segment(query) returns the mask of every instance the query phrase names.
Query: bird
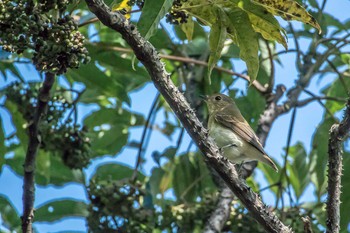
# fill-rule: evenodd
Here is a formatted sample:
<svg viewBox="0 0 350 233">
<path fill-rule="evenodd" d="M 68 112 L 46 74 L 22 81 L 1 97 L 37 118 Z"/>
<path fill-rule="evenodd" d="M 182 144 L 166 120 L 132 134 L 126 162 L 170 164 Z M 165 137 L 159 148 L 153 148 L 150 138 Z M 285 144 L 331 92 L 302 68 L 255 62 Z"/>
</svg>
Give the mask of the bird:
<svg viewBox="0 0 350 233">
<path fill-rule="evenodd" d="M 278 172 L 277 166 L 267 154 L 261 144 L 256 134 L 242 115 L 234 100 L 228 96 L 219 93 L 217 94 L 201 96 L 207 104 L 209 117 L 208 122 L 208 126 L 209 134 L 214 140 L 220 149 L 220 152 L 232 162 L 236 164 L 239 164 L 244 162 L 256 160 L 265 163 Z"/>
</svg>

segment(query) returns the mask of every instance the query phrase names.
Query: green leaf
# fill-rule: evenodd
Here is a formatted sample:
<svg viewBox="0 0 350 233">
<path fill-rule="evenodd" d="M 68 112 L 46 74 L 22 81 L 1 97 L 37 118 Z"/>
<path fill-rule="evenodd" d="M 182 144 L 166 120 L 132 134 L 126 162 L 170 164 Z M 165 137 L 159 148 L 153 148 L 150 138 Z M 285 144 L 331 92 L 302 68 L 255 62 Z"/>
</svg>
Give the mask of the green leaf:
<svg viewBox="0 0 350 233">
<path fill-rule="evenodd" d="M 250 82 L 252 82 L 256 79 L 259 68 L 258 49 L 259 50 L 257 33 L 256 33 L 251 25 L 248 15 L 238 7 L 227 12 L 228 16 L 230 22 L 229 33 L 237 43 L 240 49 L 240 58 L 246 62 L 249 76 L 250 76 Z"/>
<path fill-rule="evenodd" d="M 175 194 L 179 200 L 183 200 L 187 202 L 194 202 L 197 196 L 202 196 L 204 192 L 205 194 L 216 189 L 212 181 L 207 168 L 201 157 L 199 153 L 189 153 L 187 154 L 183 154 L 175 158 L 175 167 L 173 172 L 172 181 L 172 185 Z"/>
<path fill-rule="evenodd" d="M 8 99 L 7 99 L 5 103 L 5 107 L 8 109 L 11 114 L 11 120 L 16 129 L 16 135 L 20 141 L 22 146 L 25 147 L 27 146 L 28 142 L 28 136 L 26 132 L 27 124 L 26 120 L 23 117 L 18 108 L 18 105 Z"/>
<path fill-rule="evenodd" d="M 320 124 L 317 128 L 312 141 L 312 149 L 310 157 L 311 162 L 311 166 L 310 170 L 312 174 L 311 179 L 314 184 L 316 188 L 316 193 L 319 199 L 326 190 L 327 181 L 326 176 L 326 169 L 328 158 L 328 148 L 329 130 L 334 123 L 333 118 L 325 118 Z"/>
<path fill-rule="evenodd" d="M 99 181 L 118 180 L 129 178 L 131 178 L 133 174 L 134 170 L 131 168 L 125 165 L 123 165 L 119 163 L 107 163 L 99 166 L 96 170 L 91 179 L 95 179 Z M 145 179 L 145 176 L 140 172 L 138 172 L 138 177 L 137 175 L 138 180 L 142 180 L 141 181 Z"/>
<path fill-rule="evenodd" d="M 64 185 L 69 182 L 74 182 L 83 183 L 84 181 L 83 173 L 79 170 L 72 170 L 65 166 L 62 161 L 59 157 L 52 154 L 52 153 L 39 150 L 39 151 L 36 157 L 36 163 L 35 180 L 38 185 L 48 185 L 50 184 L 60 186 Z M 25 155 L 25 151 L 22 146 L 17 146 L 13 152 L 15 154 L 13 158 L 6 159 L 6 164 L 10 166 L 17 174 L 23 176 L 23 167 Z"/>
<path fill-rule="evenodd" d="M 321 91 L 327 96 L 341 98 L 343 97 L 344 99 L 348 98 L 348 91 L 350 87 L 350 79 L 348 78 L 337 78 L 326 88 Z M 325 105 L 330 112 L 334 114 L 335 113 L 339 111 L 345 107 L 345 100 L 344 102 L 340 101 L 337 101 L 327 100 L 325 104 Z"/>
<path fill-rule="evenodd" d="M 208 63 L 208 73 L 209 83 L 211 83 L 211 73 L 213 69 L 216 65 L 217 61 L 220 59 L 222 50 L 223 50 L 225 39 L 226 41 L 227 29 L 225 24 L 225 20 L 226 21 L 224 12 L 219 8 L 217 8 L 218 13 L 217 13 L 219 18 L 218 19 L 216 23 L 211 27 L 211 29 L 209 37 L 209 41 L 210 55 Z"/>
<path fill-rule="evenodd" d="M 129 103 L 130 101 L 128 97 L 127 93 L 123 85 L 117 80 L 103 72 L 98 68 L 94 65 L 93 64 L 82 66 L 78 69 L 69 69 L 65 76 L 72 81 L 78 81 L 84 83 L 87 89 L 95 90 L 96 96 L 96 100 L 99 96 L 104 95 L 110 97 L 116 97 L 122 101 Z"/>
<path fill-rule="evenodd" d="M 292 158 L 292 162 L 287 164 L 287 170 L 289 174 L 289 178 L 292 186 L 298 200 L 300 197 L 303 193 L 305 189 L 309 184 L 311 180 L 310 181 L 309 170 L 309 164 L 307 158 L 308 157 L 302 143 L 299 142 L 295 145 L 290 147 L 289 150 L 289 157 Z"/>
<path fill-rule="evenodd" d="M 6 62 L 2 62 L 0 58 L 0 71 L 2 74 L 5 80 L 7 80 L 7 72 L 9 71 L 17 78 L 22 82 L 26 82 L 25 81 L 18 69 L 15 65 L 15 63 L 11 63 L 4 61 Z"/>
<path fill-rule="evenodd" d="M 17 228 L 21 226 L 21 222 L 20 217 L 16 210 L 14 206 L 11 202 L 5 195 L 1 194 L 0 195 L 0 209 L 1 219 L 3 223 L 1 223 L 10 229 L 13 229 Z"/>
<path fill-rule="evenodd" d="M 165 171 L 161 168 L 153 168 L 152 171 L 151 175 L 149 179 L 150 192 L 154 200 L 158 200 L 156 198 L 157 194 L 163 194 L 165 190 L 162 190 L 160 185 L 162 180 L 165 173 Z"/>
<path fill-rule="evenodd" d="M 186 23 L 181 24 L 181 26 L 180 26 L 182 30 L 185 34 L 188 41 L 191 41 L 193 37 L 194 29 L 194 22 L 192 18 L 193 17 L 189 17 Z"/>
<path fill-rule="evenodd" d="M 93 152 L 93 156 L 98 156 L 107 154 L 114 155 L 118 153 L 123 147 L 127 145 L 128 136 L 129 134 L 128 129 L 129 127 L 142 125 L 144 122 L 143 116 L 136 114 L 131 113 L 125 109 L 107 108 L 103 108 L 99 110 L 94 112 L 87 116 L 84 120 L 84 125 L 89 128 L 92 129 L 90 137 L 91 139 L 91 149 Z"/>
<path fill-rule="evenodd" d="M 87 217 L 89 213 L 87 208 L 87 204 L 81 201 L 73 200 L 66 200 L 58 199 L 60 200 L 55 199 L 57 200 L 50 200 L 49 202 L 45 203 L 37 208 L 36 207 L 35 214 L 35 221 L 40 222 L 52 222 L 60 220 L 63 218 L 72 217 Z"/>
<path fill-rule="evenodd" d="M 183 1 L 181 6 L 178 10 L 183 10 L 189 14 L 197 18 L 197 21 L 199 21 L 199 23 L 204 24 L 208 26 L 211 26 L 217 22 L 218 18 L 217 12 L 218 14 L 217 8 L 222 6 L 216 4 L 216 2 L 209 2 L 206 0 L 192 0 L 190 1 Z"/>
<path fill-rule="evenodd" d="M 258 163 L 258 167 L 260 168 L 264 175 L 269 185 L 273 185 L 270 190 L 277 196 L 279 193 L 279 186 L 277 185 L 280 181 L 282 183 L 281 185 L 285 186 L 286 184 L 286 179 L 284 175 L 281 181 L 280 178 L 280 173 L 278 173 L 270 167 L 267 165 L 262 163 Z M 280 165 L 276 164 L 279 170 L 280 172 L 281 170 Z"/>
<path fill-rule="evenodd" d="M 300 4 L 293 0 L 253 0 L 254 3 L 261 5 L 267 9 L 267 10 L 273 14 L 278 15 L 282 17 L 286 20 L 296 20 L 310 25 L 317 29 L 321 34 L 321 30 L 320 26 L 314 17 L 311 16 Z"/>
<path fill-rule="evenodd" d="M 139 31 L 142 36 L 147 40 L 154 35 L 158 26 L 160 21 L 170 9 L 172 7 L 173 1 L 174 0 L 149 0 L 145 1 L 139 21 L 137 25 Z"/>
<path fill-rule="evenodd" d="M 341 59 L 344 64 L 348 65 L 349 68 L 350 64 L 350 54 L 346 53 L 343 53 L 339 56 L 341 56 Z"/>
<path fill-rule="evenodd" d="M 188 202 L 192 202 L 195 200 L 196 194 L 196 186 L 191 184 L 195 181 L 192 179 L 196 176 L 196 172 L 195 168 L 189 159 L 188 154 L 185 154 L 180 156 L 176 158 L 176 165 L 174 170 L 174 174 L 173 178 L 172 185 L 174 189 L 174 192 L 178 199 L 181 200 Z"/>
<path fill-rule="evenodd" d="M 241 0 L 237 2 L 238 6 L 245 11 L 248 15 L 252 25 L 255 31 L 259 32 L 266 40 L 276 41 L 281 44 L 287 49 L 287 44 L 285 38 L 286 33 L 284 29 L 280 26 L 276 18 L 270 13 L 266 11 L 266 9 L 261 6 L 254 4 L 249 0 Z"/>
</svg>

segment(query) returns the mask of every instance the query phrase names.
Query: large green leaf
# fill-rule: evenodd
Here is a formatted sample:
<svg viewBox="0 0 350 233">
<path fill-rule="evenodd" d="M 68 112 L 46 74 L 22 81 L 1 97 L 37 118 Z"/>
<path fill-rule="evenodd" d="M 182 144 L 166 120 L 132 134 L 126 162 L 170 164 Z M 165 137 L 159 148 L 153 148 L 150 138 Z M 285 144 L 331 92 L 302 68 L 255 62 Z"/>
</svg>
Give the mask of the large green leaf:
<svg viewBox="0 0 350 233">
<path fill-rule="evenodd" d="M 122 83 L 110 76 L 100 70 L 97 66 L 91 64 L 89 65 L 82 66 L 78 69 L 70 69 L 66 74 L 67 78 L 72 81 L 78 81 L 84 83 L 87 89 L 95 90 L 96 98 L 97 100 L 99 96 L 117 97 L 120 101 L 131 102 L 128 98 L 127 92 L 124 87 Z"/>
<path fill-rule="evenodd" d="M 183 154 L 175 158 L 175 168 L 173 172 L 172 181 L 172 185 L 174 192 L 178 199 L 188 202 L 194 202 L 197 196 L 201 196 L 204 193 L 208 193 L 209 190 L 213 191 L 215 189 L 207 168 L 199 154 L 190 153 L 188 154 Z"/>
<path fill-rule="evenodd" d="M 309 24 L 317 29 L 321 32 L 321 29 L 315 18 L 310 15 L 300 4 L 293 0 L 253 0 L 254 3 L 262 5 L 264 7 L 270 12 L 276 15 L 282 16 L 284 19 L 289 20 L 295 20 L 303 22 Z"/>
<path fill-rule="evenodd" d="M 79 170 L 72 170 L 65 166 L 62 161 L 60 157 L 54 155 L 50 152 L 46 152 L 40 149 L 36 157 L 36 161 L 35 180 L 38 185 L 51 185 L 49 184 L 60 186 L 67 184 L 69 182 L 73 182 L 84 183 L 84 178 L 82 172 Z M 25 151 L 22 146 L 17 146 L 14 151 L 14 157 L 6 159 L 6 164 L 10 166 L 17 174 L 23 176 L 23 167 L 25 155 Z"/>
<path fill-rule="evenodd" d="M 108 163 L 98 166 L 91 179 L 95 179 L 99 181 L 99 182 L 104 181 L 113 180 L 115 181 L 124 179 L 131 178 L 134 172 L 134 169 L 125 165 L 118 163 Z M 138 172 L 138 180 L 143 181 L 146 177 L 140 172 Z"/>
<path fill-rule="evenodd" d="M 187 154 L 186 154 L 176 158 L 176 164 L 173 178 L 172 185 L 174 189 L 174 192 L 178 199 L 184 201 L 189 202 L 193 202 L 196 197 L 196 186 L 191 184 L 195 181 L 194 177 L 196 177 L 196 171 L 194 165 L 191 163 Z"/>
<path fill-rule="evenodd" d="M 147 0 L 144 4 L 140 18 L 138 24 L 138 29 L 141 34 L 141 35 L 145 37 L 145 39 L 148 39 L 154 35 L 156 30 L 158 27 L 160 20 L 162 19 L 172 6 L 174 0 Z"/>
<path fill-rule="evenodd" d="M 20 217 L 15 208 L 11 202 L 7 197 L 2 194 L 0 194 L 0 212 L 2 223 L 4 226 L 12 230 L 15 230 L 16 228 L 20 228 L 21 224 L 21 222 Z"/>
<path fill-rule="evenodd" d="M 327 88 L 322 91 L 326 96 L 339 98 L 343 97 L 344 99 L 348 98 L 349 93 L 348 93 L 350 86 L 350 79 L 348 78 L 338 78 L 330 84 Z M 325 104 L 325 105 L 330 111 L 333 114 L 337 112 L 345 107 L 345 100 L 344 102 L 331 100 L 327 100 Z"/>
<path fill-rule="evenodd" d="M 51 200 L 48 202 L 43 204 L 37 208 L 36 207 L 35 214 L 35 221 L 40 222 L 52 222 L 61 220 L 62 218 L 75 217 L 87 217 L 88 213 L 87 204 L 81 201 L 75 200 L 66 200 L 58 199 L 60 200 L 55 199 L 57 200 Z"/>
<path fill-rule="evenodd" d="M 217 61 L 220 59 L 222 50 L 224 46 L 224 41 L 225 43 L 227 33 L 226 20 L 227 20 L 225 14 L 222 9 L 218 8 L 215 10 L 217 10 L 218 20 L 212 25 L 209 37 L 209 41 L 210 55 L 208 63 L 208 69 L 209 83 L 211 83 L 211 73 L 213 69 L 216 65 Z"/>
<path fill-rule="evenodd" d="M 10 71 L 13 75 L 14 77 L 18 78 L 21 82 L 25 82 L 24 79 L 18 69 L 15 65 L 15 63 L 12 63 L 4 61 L 4 62 L 0 60 L 0 71 L 6 81 L 8 77 L 8 72 Z"/>
<path fill-rule="evenodd" d="M 108 46 L 101 44 L 97 44 L 93 45 L 88 45 L 87 47 L 92 58 L 92 59 L 89 65 L 82 66 L 76 70 L 69 70 L 65 76 L 71 81 L 78 81 L 84 83 L 84 84 L 88 90 L 94 90 L 96 96 L 95 101 L 104 98 L 115 97 L 124 102 L 130 104 L 130 100 L 128 96 L 128 92 L 142 86 L 148 80 L 148 75 L 144 68 L 137 68 L 136 71 L 131 69 L 131 59 L 125 59 L 120 56 Z M 93 102 L 92 96 L 89 96 L 88 100 Z M 80 99 L 85 100 L 84 96 Z"/>
<path fill-rule="evenodd" d="M 84 119 L 84 125 L 90 129 L 91 129 L 91 149 L 93 153 L 92 156 L 98 156 L 107 154 L 114 155 L 118 153 L 123 147 L 127 145 L 127 142 L 129 134 L 128 128 L 134 126 L 142 125 L 145 121 L 141 115 L 131 113 L 125 109 L 105 108 L 100 109 L 100 110 L 93 112 Z"/>
<path fill-rule="evenodd" d="M 268 182 L 268 184 L 272 186 L 270 189 L 276 196 L 280 194 L 279 192 L 280 188 L 278 185 L 278 184 L 284 187 L 286 187 L 286 183 L 287 184 L 285 176 L 282 177 L 282 180 L 281 178 L 281 174 L 277 172 L 273 169 L 267 165 L 262 163 L 258 163 L 258 167 L 260 168 L 263 173 L 265 177 Z M 279 170 L 280 171 L 281 171 L 281 167 L 277 164 L 276 164 Z"/>
<path fill-rule="evenodd" d="M 298 142 L 296 145 L 290 147 L 289 150 L 289 157 L 292 158 L 292 162 L 287 164 L 287 170 L 289 174 L 289 179 L 294 191 L 297 198 L 298 200 L 305 190 L 305 189 L 309 184 L 311 180 L 310 181 L 309 168 L 308 157 L 306 153 L 305 149 L 302 143 Z"/>
<path fill-rule="evenodd" d="M 320 124 L 317 128 L 312 141 L 312 150 L 310 155 L 311 165 L 310 170 L 312 174 L 311 179 L 314 184 L 316 188 L 316 193 L 319 199 L 326 190 L 326 170 L 328 158 L 328 148 L 329 130 L 334 122 L 332 118 L 325 118 Z"/>
<path fill-rule="evenodd" d="M 255 31 L 259 32 L 265 39 L 274 41 L 275 40 L 286 48 L 287 48 L 287 44 L 285 38 L 285 32 L 283 28 L 279 24 L 277 20 L 271 13 L 267 12 L 265 8 L 254 4 L 249 0 L 230 0 L 237 3 L 238 7 L 246 11 L 248 15 L 252 25 Z"/>
<path fill-rule="evenodd" d="M 11 120 L 16 129 L 16 135 L 20 142 L 23 147 L 26 147 L 28 142 L 28 136 L 26 132 L 27 123 L 25 119 L 23 117 L 18 108 L 19 108 L 17 104 L 7 99 L 5 103 L 5 106 L 11 114 Z"/>
<path fill-rule="evenodd" d="M 240 49 L 240 58 L 246 62 L 249 76 L 252 83 L 256 78 L 258 73 L 259 67 L 258 50 L 259 50 L 257 33 L 256 33 L 251 25 L 248 15 L 244 11 L 239 8 L 233 8 L 227 12 L 230 23 L 229 30 L 229 34 L 233 36 L 233 38 L 237 43 Z"/>
</svg>

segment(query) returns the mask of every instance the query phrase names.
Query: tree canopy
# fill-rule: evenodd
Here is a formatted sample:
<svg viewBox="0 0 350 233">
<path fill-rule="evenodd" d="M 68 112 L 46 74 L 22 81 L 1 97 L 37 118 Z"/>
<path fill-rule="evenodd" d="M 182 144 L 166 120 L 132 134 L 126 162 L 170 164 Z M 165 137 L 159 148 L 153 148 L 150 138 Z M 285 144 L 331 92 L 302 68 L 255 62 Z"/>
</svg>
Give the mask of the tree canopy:
<svg viewBox="0 0 350 233">
<path fill-rule="evenodd" d="M 68 0 L 2 0 L 0 5 L 0 182 L 6 190 L 5 170 L 24 181 L 16 190 L 23 193 L 23 203 L 0 189 L 0 232 L 38 231 L 43 223 L 53 223 L 58 233 L 70 218 L 85 219 L 86 225 L 80 231 L 99 232 L 264 232 L 276 226 L 296 232 L 348 232 L 350 228 L 350 170 L 340 164 L 349 164 L 349 149 L 346 143 L 350 114 L 349 104 L 350 68 L 349 39 L 350 19 L 340 17 L 328 1 L 302 0 L 114 0 L 88 0 L 84 1 Z M 199 96 L 220 92 L 227 94 L 235 100 L 245 118 L 256 132 L 262 145 L 269 144 L 269 136 L 275 131 L 288 141 L 284 147 L 275 149 L 272 157 L 279 168 L 278 173 L 266 166 L 251 162 L 243 164 L 239 170 L 243 179 L 239 179 L 236 172 L 227 160 L 223 161 L 200 123 L 206 124 L 208 113 Z M 76 199 L 69 195 L 51 198 L 44 202 L 39 200 L 36 190 L 46 191 L 48 196 L 60 189 L 67 190 L 72 184 L 87 196 Z M 295 127 L 297 119 L 311 132 L 304 132 L 309 138 L 292 139 L 293 134 L 303 135 L 302 129 Z M 272 126 L 285 115 L 289 121 L 280 129 Z M 302 120 L 309 118 L 320 119 L 315 128 Z M 159 90 L 147 94 L 147 88 L 153 85 Z M 262 201 L 275 204 L 269 208 Z M 265 211 L 272 218 L 263 219 Z"/>
</svg>

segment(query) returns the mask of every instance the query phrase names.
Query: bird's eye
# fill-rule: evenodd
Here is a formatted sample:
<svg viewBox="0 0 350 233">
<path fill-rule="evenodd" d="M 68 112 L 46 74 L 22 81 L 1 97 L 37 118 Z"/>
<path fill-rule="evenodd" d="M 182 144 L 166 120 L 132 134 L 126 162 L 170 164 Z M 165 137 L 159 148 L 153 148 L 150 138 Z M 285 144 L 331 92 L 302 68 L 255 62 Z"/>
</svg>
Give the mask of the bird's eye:
<svg viewBox="0 0 350 233">
<path fill-rule="evenodd" d="M 215 100 L 220 101 L 222 99 L 221 96 L 217 96 L 216 95 Z"/>
</svg>

